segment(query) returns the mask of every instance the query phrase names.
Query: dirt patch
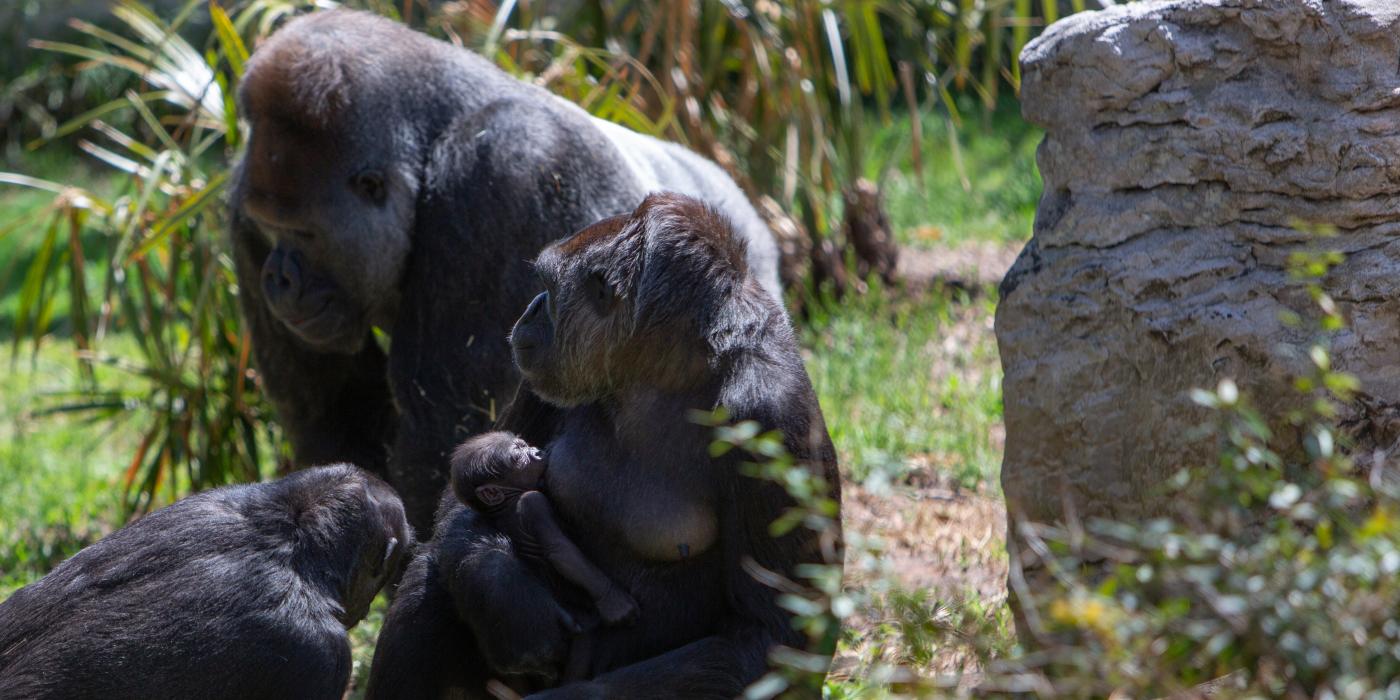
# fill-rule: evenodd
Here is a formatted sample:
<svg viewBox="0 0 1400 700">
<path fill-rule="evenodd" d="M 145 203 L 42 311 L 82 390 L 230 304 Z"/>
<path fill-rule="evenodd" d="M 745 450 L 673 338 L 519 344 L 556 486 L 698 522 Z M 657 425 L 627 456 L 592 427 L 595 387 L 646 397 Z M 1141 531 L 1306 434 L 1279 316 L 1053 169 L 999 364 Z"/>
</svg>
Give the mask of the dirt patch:
<svg viewBox="0 0 1400 700">
<path fill-rule="evenodd" d="M 929 452 L 906 458 L 910 470 L 896 484 L 843 484 L 843 519 L 851 539 L 876 538 L 883 546 L 881 575 L 896 591 L 913 596 L 923 608 L 931 625 L 957 630 L 1002 613 L 1007 597 L 1006 512 L 999 489 L 992 483 L 973 489 L 960 487 L 954 475 L 967 456 Z M 832 671 L 833 679 L 864 678 L 879 664 L 899 664 L 921 677 L 975 681 L 982 665 L 972 643 L 949 634 L 931 648 L 912 649 L 907 640 L 893 643 L 891 635 L 902 636 L 900 613 L 879 604 L 849 621 L 851 645 L 840 650 Z M 907 291 L 918 295 L 939 289 L 963 289 L 975 295 L 998 283 L 1019 254 L 1022 244 L 971 243 L 932 250 L 907 248 L 901 251 L 899 270 Z M 958 304 L 930 356 L 928 388 L 946 386 L 953 376 L 964 386 L 981 386 L 998 369 L 993 334 L 993 317 L 984 303 Z M 1004 425 L 997 421 L 982 426 L 991 458 L 999 462 L 1005 439 Z M 875 575 L 848 558 L 847 586 L 867 590 Z"/>
<path fill-rule="evenodd" d="M 846 526 L 855 532 L 879 537 L 886 545 L 886 558 L 898 583 L 905 589 L 927 589 L 940 598 L 959 598 L 974 595 L 987 602 L 1004 600 L 1007 567 L 1005 549 L 1005 508 L 1000 498 L 964 489 L 936 477 L 926 477 L 927 472 L 915 472 L 911 484 L 891 487 L 882 493 L 851 484 L 843 493 L 843 507 Z"/>
<path fill-rule="evenodd" d="M 936 471 L 920 469 L 913 472 L 906 483 L 875 489 L 849 483 L 843 490 L 843 516 L 848 533 L 877 537 L 885 546 L 881 558 L 896 590 L 919 593 L 929 606 L 931 623 L 957 626 L 957 611 L 975 602 L 981 610 L 999 610 L 1006 602 L 1005 508 L 999 495 L 965 489 Z M 977 677 L 981 661 L 970 645 L 955 642 L 938 645 L 925 660 L 913 661 L 886 643 L 891 622 L 873 610 L 852 620 L 855 644 L 841 650 L 834 662 L 832 677 L 838 679 L 864 676 L 874 664 L 898 664 L 925 678 Z M 864 586 L 866 574 L 848 563 L 848 586 Z"/>
<path fill-rule="evenodd" d="M 1022 242 L 1006 243 L 971 241 L 962 244 L 932 249 L 909 247 L 901 247 L 896 274 L 914 292 L 938 286 L 973 291 L 999 284 L 1024 246 Z"/>
</svg>

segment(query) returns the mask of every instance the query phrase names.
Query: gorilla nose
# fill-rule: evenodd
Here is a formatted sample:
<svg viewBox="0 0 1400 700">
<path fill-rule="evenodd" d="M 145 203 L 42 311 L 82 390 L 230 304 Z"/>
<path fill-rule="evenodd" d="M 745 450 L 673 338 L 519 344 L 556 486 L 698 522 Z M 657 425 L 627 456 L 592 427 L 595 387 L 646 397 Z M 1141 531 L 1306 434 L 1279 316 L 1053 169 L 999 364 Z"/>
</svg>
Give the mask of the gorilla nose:
<svg viewBox="0 0 1400 700">
<path fill-rule="evenodd" d="M 301 254 L 296 251 L 288 252 L 276 249 L 269 257 L 264 267 L 264 283 L 268 286 L 284 293 L 297 291 L 301 285 Z"/>
<path fill-rule="evenodd" d="M 547 305 L 548 301 L 548 292 L 542 292 L 533 299 L 522 315 L 518 323 L 525 324 L 534 322 Z"/>
</svg>

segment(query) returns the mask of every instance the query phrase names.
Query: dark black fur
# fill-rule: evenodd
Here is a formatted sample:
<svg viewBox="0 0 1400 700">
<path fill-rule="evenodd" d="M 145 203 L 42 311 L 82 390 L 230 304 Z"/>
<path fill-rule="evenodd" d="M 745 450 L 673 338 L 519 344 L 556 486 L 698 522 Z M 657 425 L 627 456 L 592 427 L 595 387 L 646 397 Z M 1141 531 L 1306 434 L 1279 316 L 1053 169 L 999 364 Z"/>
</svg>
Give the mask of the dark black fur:
<svg viewBox="0 0 1400 700">
<path fill-rule="evenodd" d="M 335 10 L 294 20 L 257 49 L 238 96 L 253 133 L 234 178 L 232 235 L 242 302 L 263 383 L 293 444 L 298 465 L 346 460 L 380 473 L 401 493 L 415 526 L 426 529 L 446 475 L 447 457 L 454 444 L 487 428 L 518 382 L 505 339 L 513 314 L 540 290 L 527 263 L 545 244 L 604 216 L 630 210 L 651 190 L 664 187 L 703 197 L 740 223 L 757 277 L 776 294 L 776 249 L 771 236 L 738 189 L 715 165 L 686 150 L 599 121 L 541 89 L 512 79 L 478 56 L 369 14 Z M 370 336 L 375 326 L 393 337 L 388 356 Z"/>
<path fill-rule="evenodd" d="M 189 497 L 146 516 L 85 549 L 0 604 L 0 697 L 8 700 L 90 698 L 198 698 L 202 700 L 261 698 L 341 698 L 350 678 L 351 658 L 346 630 L 361 620 L 378 590 L 401 569 L 413 541 L 400 500 L 385 483 L 349 465 L 308 469 L 271 483 L 221 488 Z"/>
<path fill-rule="evenodd" d="M 744 570 L 747 561 L 791 577 L 799 563 L 823 560 L 816 535 L 801 529 L 774 539 L 768 526 L 793 504 L 781 486 L 741 475 L 739 454 L 710 458 L 711 429 L 695 423 L 689 411 L 724 407 L 735 421 L 752 420 L 782 433 L 787 450 L 837 485 L 835 455 L 787 317 L 748 272 L 742 245 L 722 217 L 686 197 L 654 194 L 633 214 L 602 222 L 544 250 L 536 266 L 548 291 L 533 301 L 512 332 L 515 356 L 530 384 L 555 407 L 546 486 L 563 525 L 590 560 L 634 597 L 641 610 L 635 627 L 599 629 L 585 681 L 544 693 L 576 697 L 639 698 L 684 697 L 732 698 L 763 674 L 773 645 L 805 645 L 772 591 Z M 527 692 L 548 686 L 567 650 L 568 632 L 553 605 L 518 605 L 521 600 L 549 601 L 554 583 L 530 567 L 487 520 L 450 496 L 442 500 L 434 541 L 415 556 L 384 625 L 371 673 L 370 698 L 485 697 L 484 684 L 494 677 Z M 508 427 L 543 445 L 541 411 L 510 413 Z M 672 543 L 695 543 L 688 552 Z"/>
</svg>

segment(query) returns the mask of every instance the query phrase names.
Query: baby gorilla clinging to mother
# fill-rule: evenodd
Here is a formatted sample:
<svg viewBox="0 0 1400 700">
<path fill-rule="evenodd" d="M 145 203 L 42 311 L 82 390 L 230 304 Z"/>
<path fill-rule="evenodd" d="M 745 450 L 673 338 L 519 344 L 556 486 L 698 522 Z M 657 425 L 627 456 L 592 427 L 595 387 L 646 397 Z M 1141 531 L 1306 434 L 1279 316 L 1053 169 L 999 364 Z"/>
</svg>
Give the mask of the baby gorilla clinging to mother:
<svg viewBox="0 0 1400 700">
<path fill-rule="evenodd" d="M 483 434 L 466 441 L 455 450 L 451 462 L 451 480 L 454 491 L 460 501 L 490 519 L 497 529 L 509 538 L 523 557 L 548 564 L 562 578 L 582 588 L 592 598 L 603 623 L 614 626 L 631 623 L 637 616 L 637 606 L 630 596 L 590 562 L 559 526 L 547 497 L 542 491 L 547 463 L 539 450 L 511 432 L 497 431 Z M 565 680 L 578 680 L 588 664 L 588 638 L 581 634 L 574 639 L 564 673 Z"/>
</svg>

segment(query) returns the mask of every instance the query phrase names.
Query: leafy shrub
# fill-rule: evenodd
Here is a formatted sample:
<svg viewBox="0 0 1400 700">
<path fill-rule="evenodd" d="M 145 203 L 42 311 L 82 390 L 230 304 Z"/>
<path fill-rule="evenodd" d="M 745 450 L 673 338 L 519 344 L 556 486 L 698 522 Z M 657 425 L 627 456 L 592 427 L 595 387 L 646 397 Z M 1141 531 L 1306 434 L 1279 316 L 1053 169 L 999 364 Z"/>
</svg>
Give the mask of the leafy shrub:
<svg viewBox="0 0 1400 700">
<path fill-rule="evenodd" d="M 218 31 L 208 51 L 195 50 L 178 31 L 201 3 L 191 2 L 168 24 L 137 2 L 122 2 L 111 10 L 127 31 L 121 35 L 93 25 L 76 25 L 100 48 L 64 42 L 40 42 L 39 47 L 80 59 L 79 67 L 103 66 L 139 77 L 148 91 L 130 90 L 58 127 L 57 134 L 84 132 L 79 148 L 126 177 L 126 186 L 110 197 L 69 185 L 12 174 L 0 174 L 1 181 L 55 192 L 37 254 L 24 275 L 15 323 L 14 350 L 28 336 L 36 349 L 52 328 L 57 302 L 67 302 L 67 323 L 78 352 L 80 383 L 39 412 L 72 413 L 114 421 L 138 414 L 140 441 L 123 474 L 128 509 L 139 512 L 189 490 L 261 477 L 282 443 L 258 390 L 256 374 L 250 369 L 250 341 L 241 328 L 232 266 L 223 247 L 220 200 L 228 179 L 225 156 L 240 139 L 231 94 L 248 52 L 231 19 L 216 3 L 209 6 Z M 89 364 L 108 364 L 135 377 L 119 387 L 101 385 Z M 265 2 L 239 17 L 244 25 L 279 11 Z M 127 133 L 106 121 L 111 114 L 127 114 L 135 123 Z"/>
</svg>

